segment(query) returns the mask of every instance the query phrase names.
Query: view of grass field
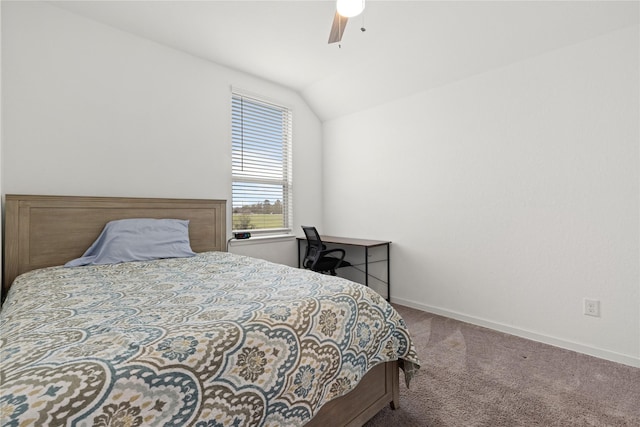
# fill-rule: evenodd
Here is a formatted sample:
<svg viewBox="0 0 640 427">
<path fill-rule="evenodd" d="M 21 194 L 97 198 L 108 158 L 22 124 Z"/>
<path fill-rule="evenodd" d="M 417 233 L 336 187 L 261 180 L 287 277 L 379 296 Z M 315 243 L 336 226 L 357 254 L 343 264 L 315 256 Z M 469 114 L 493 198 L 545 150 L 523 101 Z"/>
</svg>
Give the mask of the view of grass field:
<svg viewBox="0 0 640 427">
<path fill-rule="evenodd" d="M 284 227 L 283 220 L 283 214 L 264 214 L 242 213 L 233 213 L 233 229 L 236 230 L 262 229 L 269 228 L 280 228 Z"/>
</svg>

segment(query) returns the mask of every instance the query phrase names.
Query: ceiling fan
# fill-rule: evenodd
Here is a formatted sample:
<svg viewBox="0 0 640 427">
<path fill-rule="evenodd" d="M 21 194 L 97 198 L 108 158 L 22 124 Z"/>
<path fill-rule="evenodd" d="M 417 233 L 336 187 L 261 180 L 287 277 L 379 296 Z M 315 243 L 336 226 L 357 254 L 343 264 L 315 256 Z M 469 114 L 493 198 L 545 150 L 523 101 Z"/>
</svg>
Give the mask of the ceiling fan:
<svg viewBox="0 0 640 427">
<path fill-rule="evenodd" d="M 365 0 L 336 0 L 336 9 L 328 41 L 329 44 L 340 42 L 347 24 L 348 18 L 357 16 L 365 9 Z"/>
</svg>

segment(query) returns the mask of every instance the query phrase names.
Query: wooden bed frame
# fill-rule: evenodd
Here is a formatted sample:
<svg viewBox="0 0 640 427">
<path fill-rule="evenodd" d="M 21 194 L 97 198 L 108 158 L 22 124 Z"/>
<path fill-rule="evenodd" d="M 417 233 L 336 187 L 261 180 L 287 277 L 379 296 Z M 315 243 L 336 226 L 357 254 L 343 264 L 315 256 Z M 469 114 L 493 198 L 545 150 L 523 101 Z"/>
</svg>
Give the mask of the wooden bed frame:
<svg viewBox="0 0 640 427">
<path fill-rule="evenodd" d="M 165 218 L 188 219 L 191 246 L 194 252 L 217 251 L 226 251 L 226 201 L 219 200 L 167 199 L 89 197 L 61 196 L 39 196 L 5 195 L 5 233 L 4 292 L 8 291 L 15 277 L 30 270 L 63 264 L 70 260 L 80 257 L 99 235 L 107 222 L 118 219 L 133 218 Z"/>
<path fill-rule="evenodd" d="M 14 279 L 19 275 L 34 269 L 60 265 L 83 254 L 98 236 L 108 221 L 129 218 L 173 218 L 190 220 L 189 229 L 191 246 L 195 252 L 216 251 L 226 251 L 226 200 L 91 197 L 61 196 L 5 195 L 5 236 L 3 295 L 7 293 Z M 325 404 L 307 426 L 361 426 L 389 403 L 393 409 L 398 408 L 399 394 L 399 368 L 397 362 L 388 362 L 372 368 L 363 378 L 356 388 L 346 395 Z"/>
</svg>

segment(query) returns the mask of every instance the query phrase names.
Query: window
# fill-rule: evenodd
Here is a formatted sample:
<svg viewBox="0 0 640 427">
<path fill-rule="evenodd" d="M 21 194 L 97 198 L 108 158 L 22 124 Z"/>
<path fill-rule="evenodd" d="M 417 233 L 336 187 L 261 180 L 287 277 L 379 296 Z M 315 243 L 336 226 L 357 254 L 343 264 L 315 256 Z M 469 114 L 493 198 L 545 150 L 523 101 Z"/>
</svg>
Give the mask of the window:
<svg viewBox="0 0 640 427">
<path fill-rule="evenodd" d="M 232 227 L 234 231 L 243 230 L 262 230 L 266 232 L 289 231 L 291 226 L 291 201 L 292 187 L 291 176 L 292 114 L 290 109 L 234 92 L 232 98 Z"/>
</svg>

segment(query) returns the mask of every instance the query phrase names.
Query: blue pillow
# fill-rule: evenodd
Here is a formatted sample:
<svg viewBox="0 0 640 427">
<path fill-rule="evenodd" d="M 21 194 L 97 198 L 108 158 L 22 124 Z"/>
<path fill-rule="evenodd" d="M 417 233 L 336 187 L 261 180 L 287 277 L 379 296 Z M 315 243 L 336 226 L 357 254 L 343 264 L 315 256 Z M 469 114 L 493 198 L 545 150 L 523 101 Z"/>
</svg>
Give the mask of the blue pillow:
<svg viewBox="0 0 640 427">
<path fill-rule="evenodd" d="M 155 219 L 141 218 L 139 219 L 127 219 L 111 221 L 107 224 L 98 238 L 81 257 L 65 263 L 65 267 L 71 267 L 89 265 L 113 264 L 131 261 L 141 261 L 167 258 L 190 257 L 195 255 L 190 246 L 188 231 L 189 220 L 167 219 Z"/>
</svg>

